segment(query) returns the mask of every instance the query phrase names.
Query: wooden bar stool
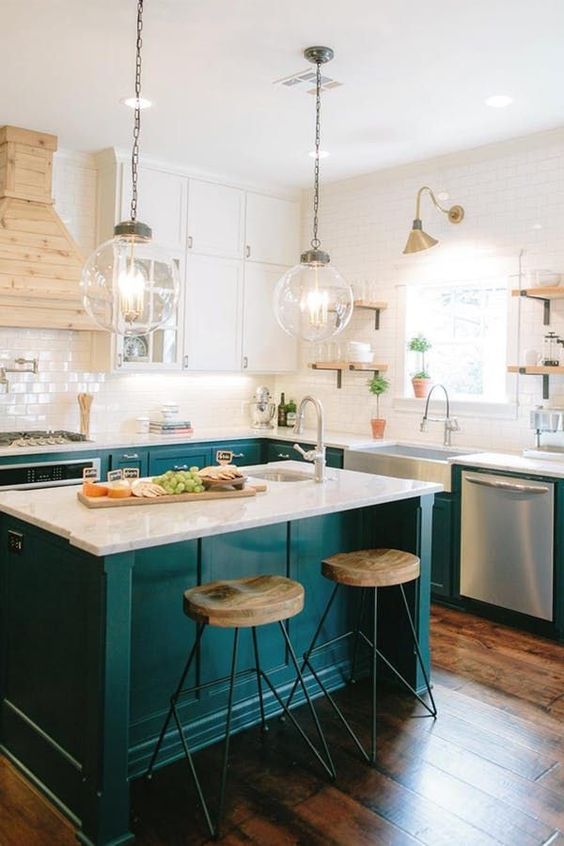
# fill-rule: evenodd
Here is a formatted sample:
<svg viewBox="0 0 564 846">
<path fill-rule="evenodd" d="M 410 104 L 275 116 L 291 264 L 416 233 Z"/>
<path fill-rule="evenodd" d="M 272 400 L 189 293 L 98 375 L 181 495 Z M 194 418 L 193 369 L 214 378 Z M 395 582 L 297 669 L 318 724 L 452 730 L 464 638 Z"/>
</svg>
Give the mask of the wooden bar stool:
<svg viewBox="0 0 564 846">
<path fill-rule="evenodd" d="M 184 593 L 183 612 L 197 623 L 196 639 L 189 653 L 177 686 L 170 699 L 170 707 L 148 767 L 147 778 L 151 777 L 156 760 L 171 719 L 174 718 L 186 759 L 192 776 L 211 836 L 217 839 L 220 835 L 224 806 L 235 681 L 243 675 L 251 674 L 256 676 L 262 729 L 267 732 L 262 681 L 266 683 L 276 700 L 311 751 L 332 779 L 336 776 L 333 764 L 313 703 L 305 685 L 298 660 L 283 622 L 301 612 L 304 604 L 304 589 L 301 584 L 288 578 L 274 575 L 265 575 L 254 577 L 216 581 L 192 588 Z M 184 728 L 181 723 L 177 708 L 179 700 L 194 692 L 227 681 L 229 685 L 223 760 L 217 814 L 214 823 L 198 777 Z M 278 623 L 283 640 L 296 672 L 296 686 L 301 687 L 313 718 L 325 757 L 320 753 L 288 708 L 267 675 L 260 667 L 257 628 L 272 623 Z M 230 676 L 187 688 L 184 685 L 207 625 L 234 629 Z M 240 628 L 251 628 L 255 666 L 250 669 L 237 671 L 237 661 Z"/>
<path fill-rule="evenodd" d="M 308 668 L 361 753 L 369 763 L 374 764 L 376 756 L 376 700 L 377 658 L 381 659 L 410 692 L 415 696 L 433 718 L 438 715 L 428 675 L 423 661 L 415 627 L 408 605 L 403 585 L 420 577 L 420 559 L 413 554 L 395 549 L 370 549 L 346 553 L 340 553 L 322 561 L 322 574 L 335 585 L 310 644 L 303 656 L 302 672 Z M 363 642 L 371 649 L 372 698 L 371 707 L 371 745 L 368 753 L 319 676 L 311 662 L 312 657 L 336 643 L 350 636 L 354 636 L 351 676 L 353 684 L 359 640 Z M 431 705 L 425 701 L 377 647 L 377 602 L 378 588 L 384 588 L 397 586 L 401 594 L 418 661 L 421 668 Z M 318 638 L 340 586 L 361 588 L 358 616 L 355 627 L 350 631 L 316 646 Z M 372 641 L 361 629 L 367 590 L 373 590 Z M 289 708 L 297 686 L 295 682 L 287 702 Z"/>
</svg>

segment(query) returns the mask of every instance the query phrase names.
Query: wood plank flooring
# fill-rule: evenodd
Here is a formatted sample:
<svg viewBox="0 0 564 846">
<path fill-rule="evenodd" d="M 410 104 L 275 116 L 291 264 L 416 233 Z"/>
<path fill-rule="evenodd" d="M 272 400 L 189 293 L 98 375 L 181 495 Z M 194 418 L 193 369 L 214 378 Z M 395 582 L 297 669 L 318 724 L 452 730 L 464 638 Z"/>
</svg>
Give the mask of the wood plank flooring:
<svg viewBox="0 0 564 846">
<path fill-rule="evenodd" d="M 339 776 L 335 784 L 327 783 L 291 728 L 273 720 L 266 743 L 255 729 L 233 738 L 227 814 L 222 842 L 229 846 L 364 846 L 564 846 L 564 646 L 436 605 L 432 614 L 433 673 L 439 716 L 436 721 L 421 715 L 421 708 L 395 689 L 383 689 L 379 695 L 378 766 L 372 770 L 361 762 L 327 707 L 319 706 Z M 134 826 L 139 846 L 194 846 L 207 842 L 203 820 L 183 762 L 159 771 L 152 784 L 136 783 L 133 789 Z M 6 761 L 0 758 L 0 846 L 71 846 L 75 841 L 72 827 Z M 368 684 L 362 683 L 339 693 L 338 699 L 358 733 L 367 740 L 369 705 Z M 221 748 L 216 746 L 195 756 L 205 783 L 213 791 L 216 787 Z M 309 729 L 308 717 L 301 708 L 299 714 Z"/>
</svg>

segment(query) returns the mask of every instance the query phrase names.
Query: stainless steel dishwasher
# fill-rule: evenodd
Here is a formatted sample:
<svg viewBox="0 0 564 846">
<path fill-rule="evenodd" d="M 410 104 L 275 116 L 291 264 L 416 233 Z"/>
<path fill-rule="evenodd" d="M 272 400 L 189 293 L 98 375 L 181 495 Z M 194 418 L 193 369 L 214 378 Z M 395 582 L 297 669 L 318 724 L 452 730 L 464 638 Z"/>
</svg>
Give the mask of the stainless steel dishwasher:
<svg viewBox="0 0 564 846">
<path fill-rule="evenodd" d="M 460 593 L 464 596 L 546 620 L 553 620 L 554 543 L 553 539 L 554 519 L 554 485 L 549 482 L 465 471 L 462 475 Z"/>
</svg>

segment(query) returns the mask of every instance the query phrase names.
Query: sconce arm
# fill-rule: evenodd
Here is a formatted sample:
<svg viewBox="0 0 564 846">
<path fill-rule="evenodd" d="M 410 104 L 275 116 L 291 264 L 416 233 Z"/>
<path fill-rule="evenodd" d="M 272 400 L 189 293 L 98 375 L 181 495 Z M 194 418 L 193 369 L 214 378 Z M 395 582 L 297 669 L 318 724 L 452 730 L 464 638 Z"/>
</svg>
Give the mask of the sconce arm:
<svg viewBox="0 0 564 846">
<path fill-rule="evenodd" d="M 420 209 L 421 197 L 423 192 L 428 192 L 433 203 L 435 207 L 445 214 L 449 214 L 449 209 L 444 208 L 438 201 L 431 188 L 427 186 L 423 186 L 417 191 L 416 205 L 416 209 L 415 218 L 420 220 Z"/>
</svg>

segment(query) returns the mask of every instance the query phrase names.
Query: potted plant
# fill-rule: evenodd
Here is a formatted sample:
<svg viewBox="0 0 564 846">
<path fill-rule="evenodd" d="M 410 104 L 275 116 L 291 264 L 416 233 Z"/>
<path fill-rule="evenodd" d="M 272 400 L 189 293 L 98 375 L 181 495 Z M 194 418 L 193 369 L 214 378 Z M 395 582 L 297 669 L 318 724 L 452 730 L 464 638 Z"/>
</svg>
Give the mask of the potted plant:
<svg viewBox="0 0 564 846">
<path fill-rule="evenodd" d="M 412 374 L 412 382 L 415 398 L 426 398 L 431 384 L 431 378 L 429 373 L 426 368 L 425 359 L 425 354 L 432 346 L 429 340 L 420 334 L 411 339 L 408 344 L 409 351 L 418 353 L 420 357 L 420 368 Z"/>
<path fill-rule="evenodd" d="M 374 439 L 382 439 L 384 435 L 386 420 L 380 417 L 380 411 L 379 406 L 380 396 L 387 391 L 390 385 L 389 381 L 379 375 L 375 375 L 368 383 L 369 392 L 376 397 L 376 417 L 371 418 L 372 435 Z"/>
</svg>

